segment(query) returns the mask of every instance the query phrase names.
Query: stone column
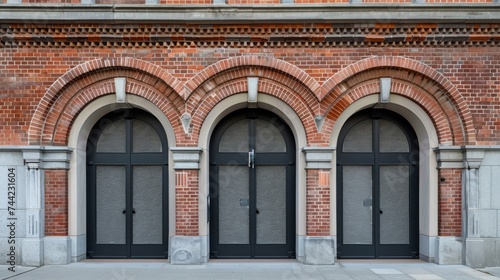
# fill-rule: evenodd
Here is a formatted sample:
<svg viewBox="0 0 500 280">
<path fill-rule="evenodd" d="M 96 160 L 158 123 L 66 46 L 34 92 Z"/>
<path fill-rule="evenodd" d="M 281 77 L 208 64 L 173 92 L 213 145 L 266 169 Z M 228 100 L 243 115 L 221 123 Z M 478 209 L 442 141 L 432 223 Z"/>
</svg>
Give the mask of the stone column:
<svg viewBox="0 0 500 280">
<path fill-rule="evenodd" d="M 21 245 L 22 253 L 22 266 L 40 266 L 46 264 L 64 264 L 69 262 L 71 253 L 71 248 L 68 236 L 61 236 L 54 239 L 49 239 L 45 238 L 45 203 L 44 199 L 45 191 L 44 169 L 69 169 L 69 159 L 72 150 L 67 147 L 59 147 L 48 146 L 44 147 L 24 147 L 22 150 L 26 171 L 26 236 L 23 240 Z M 53 255 L 57 255 L 63 261 L 54 261 Z"/>
<path fill-rule="evenodd" d="M 28 150 L 23 152 L 23 156 L 27 170 L 26 179 L 26 237 L 22 243 L 22 266 L 43 266 L 43 253 L 44 249 L 43 245 L 44 229 L 44 192 L 43 181 L 44 183 L 43 173 L 41 168 L 42 162 L 42 154 L 41 150 Z"/>
<path fill-rule="evenodd" d="M 199 197 L 195 194 L 199 194 L 199 169 L 200 155 L 203 149 L 196 147 L 171 147 L 174 164 L 174 168 L 176 176 L 175 190 L 176 200 L 176 223 L 176 235 L 170 238 L 170 248 L 169 259 L 172 264 L 202 264 L 202 239 L 199 234 L 198 213 Z"/>
<path fill-rule="evenodd" d="M 330 219 L 331 215 L 330 202 L 330 194 L 331 188 L 330 186 L 331 164 L 334 149 L 330 147 L 304 147 L 303 151 L 305 155 L 306 164 L 307 180 L 306 222 L 307 226 L 306 235 L 303 240 L 304 254 L 302 261 L 307 264 L 333 264 L 335 261 L 335 238 L 330 235 Z M 299 248 L 302 245 L 298 244 Z"/>
<path fill-rule="evenodd" d="M 473 267 L 484 267 L 490 251 L 488 247 L 496 247 L 494 242 L 488 245 L 484 237 L 493 237 L 488 233 L 489 228 L 493 227 L 496 233 L 497 212 L 489 209 L 483 209 L 480 205 L 480 189 L 490 187 L 488 186 L 480 186 L 479 177 L 479 169 L 483 160 L 485 152 L 484 147 L 466 146 L 463 149 L 464 156 L 463 182 L 463 235 L 464 241 L 463 259 L 465 265 Z M 496 259 L 496 253 L 492 253 L 491 257 Z"/>
</svg>

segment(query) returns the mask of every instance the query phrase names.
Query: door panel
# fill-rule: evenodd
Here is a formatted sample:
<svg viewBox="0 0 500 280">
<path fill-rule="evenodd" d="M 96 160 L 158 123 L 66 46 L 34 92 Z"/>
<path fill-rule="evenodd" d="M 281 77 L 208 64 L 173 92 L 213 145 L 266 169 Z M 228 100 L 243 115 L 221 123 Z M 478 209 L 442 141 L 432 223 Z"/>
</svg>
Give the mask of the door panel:
<svg viewBox="0 0 500 280">
<path fill-rule="evenodd" d="M 126 173 L 125 166 L 96 166 L 96 184 L 107 187 L 97 188 L 96 195 L 96 244 L 126 244 L 126 224 L 125 215 L 121 212 L 126 208 L 125 183 Z"/>
<path fill-rule="evenodd" d="M 250 237 L 249 222 L 249 170 L 247 166 L 239 166 L 221 165 L 219 169 L 219 244 L 249 244 Z"/>
<path fill-rule="evenodd" d="M 211 258 L 284 258 L 295 257 L 295 190 L 294 181 L 295 147 L 291 131 L 279 118 L 265 111 L 257 109 L 245 109 L 234 113 L 222 120 L 212 135 L 210 153 L 211 202 L 210 217 L 210 242 Z"/>
<path fill-rule="evenodd" d="M 372 238 L 373 234 L 372 225 L 372 177 L 372 166 L 344 166 L 342 175 L 344 191 L 343 194 L 343 211 L 344 215 L 343 224 L 343 228 L 344 244 L 373 244 Z"/>
<path fill-rule="evenodd" d="M 97 122 L 90 134 L 87 144 L 87 254 L 88 258 L 167 258 L 168 246 L 167 168 L 168 158 L 166 136 L 159 122 L 152 116 L 142 111 L 133 109 L 128 109 L 110 113 Z"/>
<path fill-rule="evenodd" d="M 368 109 L 358 113 L 349 119 L 341 130 L 339 141 L 340 148 L 337 157 L 338 183 L 338 232 L 338 258 L 418 258 L 418 239 L 419 235 L 418 218 L 418 142 L 414 132 L 409 124 L 400 116 L 387 110 L 373 109 Z"/>
<path fill-rule="evenodd" d="M 380 244 L 410 244 L 409 210 L 410 206 L 409 199 L 410 195 L 409 190 L 409 165 L 394 165 L 390 166 L 380 166 L 380 208 L 382 212 L 380 216 Z"/>
<path fill-rule="evenodd" d="M 163 240 L 162 211 L 162 166 L 133 166 L 133 230 L 133 244 L 162 244 Z"/>
<path fill-rule="evenodd" d="M 286 166 L 256 166 L 257 179 L 256 183 L 257 191 L 257 209 L 256 232 L 257 244 L 286 244 L 287 239 L 286 224 Z"/>
</svg>

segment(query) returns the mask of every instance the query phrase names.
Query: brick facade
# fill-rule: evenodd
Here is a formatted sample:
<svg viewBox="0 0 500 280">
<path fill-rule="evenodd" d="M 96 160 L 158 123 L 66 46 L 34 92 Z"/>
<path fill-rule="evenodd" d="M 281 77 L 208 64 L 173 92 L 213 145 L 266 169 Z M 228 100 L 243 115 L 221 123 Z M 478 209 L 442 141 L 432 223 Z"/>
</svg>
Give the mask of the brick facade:
<svg viewBox="0 0 500 280">
<path fill-rule="evenodd" d="M 417 103 L 432 121 L 440 145 L 500 145 L 500 124 L 498 120 L 500 81 L 500 22 L 474 23 L 394 23 L 386 22 L 364 24 L 342 23 L 266 23 L 244 24 L 140 23 L 3 23 L 0 27 L 0 84 L 0 146 L 36 145 L 67 146 L 70 131 L 77 117 L 88 104 L 100 97 L 115 94 L 114 77 L 127 78 L 126 93 L 148 99 L 163 112 L 171 125 L 176 142 L 168 145 L 180 147 L 194 147 L 199 146 L 201 129 L 207 116 L 220 102 L 233 95 L 247 92 L 247 76 L 259 76 L 259 93 L 276 97 L 293 109 L 305 131 L 308 146 L 329 147 L 336 123 L 341 114 L 358 99 L 380 93 L 380 77 L 392 77 L 391 93 Z M 310 236 L 328 236 L 331 229 L 331 194 L 329 170 L 307 169 L 306 174 L 306 234 Z M 199 236 L 199 170 L 175 170 L 175 235 Z M 461 169 L 440 169 L 439 174 L 439 205 L 438 230 L 440 236 L 462 236 L 462 190 Z M 45 228 L 47 236 L 63 236 L 68 234 L 68 173 L 61 170 L 45 170 Z M 279 4 L 278 0 L 228 1 L 228 5 Z M 210 5 L 212 1 L 186 1 L 160 0 L 160 4 L 201 4 Z M 349 1 L 296 0 L 296 4 L 335 4 Z M 191 131 L 185 134 L 180 117 L 187 112 L 191 117 Z M 446 1 L 428 1 L 430 3 L 492 3 L 491 0 Z M 143 4 L 144 1 L 102 1 L 95 4 Z M 408 3 L 412 1 L 377 1 L 365 0 L 361 3 Z M 325 117 L 321 129 L 315 123 L 315 116 Z M 23 1 L 23 3 L 51 3 L 55 1 Z M 76 4 L 74 0 L 64 4 Z"/>
</svg>

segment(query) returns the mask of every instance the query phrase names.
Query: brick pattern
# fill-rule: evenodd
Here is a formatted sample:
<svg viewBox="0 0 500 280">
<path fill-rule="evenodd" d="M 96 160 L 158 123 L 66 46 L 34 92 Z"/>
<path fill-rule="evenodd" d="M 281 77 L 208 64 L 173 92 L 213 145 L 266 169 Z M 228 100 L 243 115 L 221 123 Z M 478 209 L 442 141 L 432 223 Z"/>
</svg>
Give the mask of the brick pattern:
<svg viewBox="0 0 500 280">
<path fill-rule="evenodd" d="M 439 199 L 438 236 L 461 236 L 462 230 L 462 169 L 440 169 L 439 174 L 440 180 L 438 193 Z"/>
<path fill-rule="evenodd" d="M 198 187 L 198 170 L 176 170 L 176 199 L 175 197 L 176 205 L 176 235 L 185 236 L 199 236 L 198 218 L 199 194 Z"/>
<path fill-rule="evenodd" d="M 499 48 L 500 25 L 394 25 L 340 26 L 315 24 L 299 25 L 272 24 L 268 25 L 186 26 L 123 25 L 119 27 L 108 25 L 98 27 L 86 24 L 76 25 L 39 26 L 22 24 L 5 25 L 1 26 L 0 59 L 0 145 L 65 145 L 74 119 L 89 103 L 99 97 L 114 93 L 113 77 L 127 77 L 127 93 L 144 97 L 160 108 L 172 125 L 178 146 L 198 146 L 201 127 L 207 115 L 219 102 L 232 95 L 247 92 L 246 76 L 259 76 L 259 92 L 277 97 L 295 110 L 306 131 L 308 145 L 327 146 L 336 121 L 345 108 L 360 98 L 379 92 L 378 78 L 385 76 L 393 77 L 392 92 L 410 99 L 421 105 L 434 123 L 441 144 L 500 145 L 500 130 L 498 126 L 500 53 Z M 178 169 L 176 179 L 176 235 L 198 235 L 198 171 Z M 330 222 L 329 187 L 324 185 L 326 175 L 317 170 L 307 170 L 307 235 L 329 235 Z M 67 174 L 60 170 L 46 170 L 47 235 L 67 235 Z M 460 170 L 441 170 L 441 176 L 448 179 L 440 184 L 439 197 L 440 217 L 439 234 L 445 236 L 460 236 Z M 193 132 L 186 135 L 179 120 L 184 111 L 192 115 Z M 326 116 L 322 130 L 318 132 L 314 123 L 315 115 Z"/>
<path fill-rule="evenodd" d="M 254 24 L 250 29 L 248 24 L 220 25 L 204 25 L 190 24 L 186 25 L 166 24 L 149 24 L 139 25 L 125 24 L 118 27 L 110 24 L 97 25 L 39 25 L 33 24 L 7 25 L 0 27 L 0 34 L 4 35 L 0 43 L 0 47 L 69 47 L 73 48 L 86 47 L 135 47 L 139 48 L 152 47 L 185 47 L 186 53 L 197 52 L 193 47 L 219 47 L 230 48 L 251 47 L 282 48 L 286 47 L 341 48 L 346 46 L 353 48 L 368 46 L 395 47 L 448 46 L 469 47 L 473 46 L 484 47 L 498 46 L 500 41 L 500 24 L 398 24 L 381 22 L 363 25 L 353 24 L 329 24 L 317 23 L 304 25 L 296 24 Z"/>
<path fill-rule="evenodd" d="M 66 236 L 68 233 L 68 190 L 67 186 L 68 172 L 67 170 L 45 170 L 45 236 Z"/>
<path fill-rule="evenodd" d="M 319 170 L 309 169 L 307 172 L 307 178 L 306 185 L 307 183 L 306 206 L 306 221 L 307 219 L 306 234 L 309 236 L 330 236 L 330 190 L 329 181 L 330 171 L 326 170 Z M 327 182 L 327 184 L 323 183 Z"/>
</svg>

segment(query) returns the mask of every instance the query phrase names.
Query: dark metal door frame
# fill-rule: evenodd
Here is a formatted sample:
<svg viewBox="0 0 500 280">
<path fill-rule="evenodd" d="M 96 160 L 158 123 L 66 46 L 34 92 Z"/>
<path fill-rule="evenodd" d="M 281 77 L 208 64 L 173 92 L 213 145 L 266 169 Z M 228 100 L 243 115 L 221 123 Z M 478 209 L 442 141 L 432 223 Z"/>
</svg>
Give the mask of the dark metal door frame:
<svg viewBox="0 0 500 280">
<path fill-rule="evenodd" d="M 295 252 L 295 142 L 292 132 L 284 122 L 272 113 L 259 109 L 244 109 L 232 113 L 223 119 L 218 125 L 211 138 L 210 149 L 210 258 L 295 258 Z M 286 148 L 286 153 L 254 153 L 254 166 L 261 166 L 286 165 L 286 244 L 256 244 L 256 218 L 259 211 L 256 207 L 256 168 L 249 169 L 249 212 L 249 230 L 250 244 L 219 244 L 219 209 L 218 188 L 219 166 L 229 163 L 236 166 L 247 166 L 249 162 L 249 153 L 232 153 L 218 152 L 219 143 L 226 129 L 235 122 L 247 118 L 249 122 L 249 151 L 255 148 L 255 137 L 256 129 L 254 120 L 258 118 L 271 122 L 279 128 L 285 140 Z"/>
<path fill-rule="evenodd" d="M 158 120 L 146 112 L 136 109 L 121 109 L 108 114 L 99 120 L 91 131 L 87 144 L 87 258 L 168 258 L 168 146 L 165 132 Z M 126 217 L 126 244 L 96 244 L 96 219 L 96 166 L 126 166 L 126 180 L 125 193 L 126 209 L 122 211 Z M 133 244 L 133 217 L 135 213 L 133 202 L 132 170 L 133 166 L 161 166 L 162 172 L 162 239 L 162 244 L 143 244 L 137 245 Z M 163 152 L 153 153 L 132 153 L 131 148 L 132 131 L 131 124 L 132 119 L 138 119 L 146 122 L 154 128 L 160 138 Z M 97 140 L 107 125 L 122 119 L 126 119 L 126 153 L 96 153 Z"/>
<path fill-rule="evenodd" d="M 337 184 L 338 188 L 337 203 L 337 211 L 338 247 L 337 254 L 338 258 L 419 258 L 419 213 L 418 162 L 419 153 L 418 140 L 412 127 L 404 118 L 393 112 L 381 109 L 366 109 L 354 115 L 346 122 L 339 135 L 337 155 Z M 384 211 L 380 207 L 380 176 L 379 167 L 386 165 L 401 164 L 409 167 L 410 177 L 409 182 L 410 186 L 409 197 L 410 208 L 409 212 L 410 240 L 409 244 L 380 244 L 380 218 Z M 373 244 L 343 244 L 343 165 L 372 166 L 372 181 L 373 206 L 372 216 L 373 226 L 372 238 Z M 378 119 L 388 120 L 398 125 L 404 132 L 409 140 L 410 151 L 406 153 L 380 153 L 378 149 L 380 131 L 378 125 Z M 347 134 L 351 128 L 361 121 L 371 119 L 373 126 L 373 153 L 357 153 L 343 152 L 342 148 Z"/>
</svg>

